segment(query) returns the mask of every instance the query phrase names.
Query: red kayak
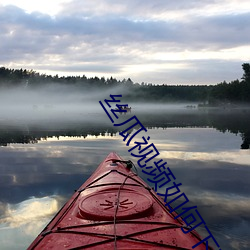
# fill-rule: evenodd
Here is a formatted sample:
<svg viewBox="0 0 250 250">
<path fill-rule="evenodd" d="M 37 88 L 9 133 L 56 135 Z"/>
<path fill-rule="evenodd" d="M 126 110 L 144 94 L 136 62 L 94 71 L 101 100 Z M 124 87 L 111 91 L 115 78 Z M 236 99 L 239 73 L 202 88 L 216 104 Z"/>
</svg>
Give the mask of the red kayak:
<svg viewBox="0 0 250 250">
<path fill-rule="evenodd" d="M 93 174 L 74 194 L 70 199 L 32 243 L 28 249 L 104 249 L 124 249 L 122 250 L 143 249 L 190 249 L 199 242 L 201 241 L 201 237 L 195 232 L 184 234 L 181 229 L 185 226 L 181 219 L 175 220 L 173 215 L 165 208 L 164 203 L 148 185 L 131 170 L 132 165 L 130 161 L 125 161 L 115 153 L 110 153 Z M 205 243 L 203 243 L 194 248 L 198 250 L 206 249 Z"/>
</svg>

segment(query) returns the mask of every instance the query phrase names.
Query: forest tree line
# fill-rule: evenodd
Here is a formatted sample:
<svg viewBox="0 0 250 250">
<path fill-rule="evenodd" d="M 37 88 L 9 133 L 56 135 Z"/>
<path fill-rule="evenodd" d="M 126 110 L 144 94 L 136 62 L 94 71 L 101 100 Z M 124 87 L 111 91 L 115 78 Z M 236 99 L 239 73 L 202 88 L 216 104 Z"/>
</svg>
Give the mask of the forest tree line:
<svg viewBox="0 0 250 250">
<path fill-rule="evenodd" d="M 80 76 L 64 76 L 60 77 L 57 75 L 54 76 L 45 74 L 41 74 L 33 70 L 19 69 L 11 69 L 3 67 L 0 67 L 0 87 L 8 88 L 12 87 L 35 88 L 49 85 L 55 83 L 79 88 L 85 92 L 98 89 L 98 91 L 107 90 L 112 91 L 116 87 L 121 87 L 121 90 L 124 90 L 123 97 L 126 101 L 139 101 L 162 102 L 184 101 L 208 103 L 210 105 L 218 105 L 230 103 L 246 103 L 250 104 L 250 64 L 247 63 L 242 64 L 243 74 L 242 78 L 228 82 L 224 81 L 215 85 L 168 85 L 164 84 L 160 85 L 154 85 L 150 83 L 134 83 L 130 78 L 121 80 L 111 77 L 106 79 L 103 77 L 92 77 L 88 78 L 84 75 Z"/>
</svg>

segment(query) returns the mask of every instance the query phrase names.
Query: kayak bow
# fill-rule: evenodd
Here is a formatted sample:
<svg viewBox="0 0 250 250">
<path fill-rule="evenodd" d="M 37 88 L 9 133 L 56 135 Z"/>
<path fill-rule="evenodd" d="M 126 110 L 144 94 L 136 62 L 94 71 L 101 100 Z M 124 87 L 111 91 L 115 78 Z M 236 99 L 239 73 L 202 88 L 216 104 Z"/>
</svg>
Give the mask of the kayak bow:
<svg viewBox="0 0 250 250">
<path fill-rule="evenodd" d="M 197 232 L 192 232 L 185 235 L 180 228 L 185 228 L 183 221 L 180 218 L 175 221 L 174 216 L 166 208 L 163 201 L 159 199 L 155 192 L 131 170 L 132 165 L 130 161 L 125 161 L 115 153 L 110 153 L 93 174 L 74 194 L 71 198 L 37 237 L 27 250 L 36 249 L 120 249 L 126 250 L 139 249 L 181 249 L 186 250 L 197 244 L 201 239 Z M 197 250 L 203 250 L 207 247 L 203 243 L 196 247 Z"/>
</svg>

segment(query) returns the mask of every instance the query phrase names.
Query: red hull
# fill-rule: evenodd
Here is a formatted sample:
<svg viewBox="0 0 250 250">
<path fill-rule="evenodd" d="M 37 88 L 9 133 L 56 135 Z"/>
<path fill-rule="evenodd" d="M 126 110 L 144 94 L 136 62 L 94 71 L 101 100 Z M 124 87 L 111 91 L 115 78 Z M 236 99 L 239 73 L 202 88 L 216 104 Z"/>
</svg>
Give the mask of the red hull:
<svg viewBox="0 0 250 250">
<path fill-rule="evenodd" d="M 157 196 L 153 190 L 127 167 L 125 163 L 115 162 L 117 160 L 122 160 L 116 153 L 110 153 L 93 174 L 77 191 L 33 242 L 28 249 L 102 249 L 148 249 L 190 249 L 201 240 L 197 233 L 191 233 L 185 234 L 180 230 L 183 225 L 181 220 L 174 220 L 173 216 L 167 210 L 163 203 Z M 206 249 L 205 245 L 202 244 L 195 248 L 196 250 Z"/>
</svg>

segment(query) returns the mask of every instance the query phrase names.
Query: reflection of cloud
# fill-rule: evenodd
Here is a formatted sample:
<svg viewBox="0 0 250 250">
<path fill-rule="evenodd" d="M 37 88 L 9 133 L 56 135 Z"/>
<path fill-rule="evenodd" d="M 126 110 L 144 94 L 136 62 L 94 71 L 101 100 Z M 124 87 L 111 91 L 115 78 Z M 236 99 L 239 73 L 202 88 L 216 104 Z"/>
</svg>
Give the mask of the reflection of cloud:
<svg viewBox="0 0 250 250">
<path fill-rule="evenodd" d="M 1 219 L 5 213 L 6 208 L 6 204 L 2 202 L 0 202 L 0 221 Z"/>
<path fill-rule="evenodd" d="M 20 249 L 25 249 L 35 238 L 42 230 L 45 226 L 52 218 L 53 215 L 58 211 L 61 204 L 61 197 L 57 196 L 49 196 L 41 198 L 33 198 L 29 199 L 17 204 L 5 204 L 4 216 L 0 219 L 0 235 L 1 249 L 9 249 L 13 250 Z"/>
<path fill-rule="evenodd" d="M 225 216 L 226 217 L 234 217 L 244 215 L 250 219 L 250 213 L 249 215 L 250 207 L 250 197 L 234 194 L 229 193 L 225 194 L 218 191 L 208 191 L 199 189 L 195 189 L 192 187 L 181 185 L 181 191 L 185 193 L 192 204 L 196 205 L 209 213 L 209 217 L 213 217 L 217 218 Z M 158 193 L 165 193 L 165 188 L 160 188 Z M 216 214 L 212 213 L 216 210 Z M 214 208 L 210 210 L 211 206 Z M 216 206 L 219 209 L 215 209 Z M 169 201 L 173 199 L 171 198 Z"/>
<path fill-rule="evenodd" d="M 210 161 L 217 161 L 231 163 L 245 165 L 249 166 L 250 158 L 248 151 L 236 150 L 238 151 L 230 151 L 210 152 L 195 152 L 175 151 L 161 151 L 161 156 L 168 159 L 176 159 L 189 160 Z"/>
<path fill-rule="evenodd" d="M 199 192 L 201 191 L 190 194 L 188 196 L 194 203 L 206 206 L 206 205 L 220 207 L 217 211 L 216 217 L 219 214 L 226 216 L 231 215 L 232 216 L 241 215 L 245 214 L 243 215 L 249 216 L 250 206 L 250 198 L 238 195 L 231 194 L 227 194 L 227 195 L 214 192 L 204 191 Z M 188 191 L 187 191 L 186 193 L 192 193 Z"/>
<path fill-rule="evenodd" d="M 208 224 L 208 227 L 218 235 L 216 238 L 221 241 L 223 245 L 221 245 L 222 249 L 249 249 L 250 245 L 250 239 L 249 235 L 250 225 L 250 219 L 249 215 L 250 207 L 250 198 L 236 195 L 224 195 L 216 193 L 208 192 L 201 192 L 197 195 L 189 195 L 190 201 L 191 199 L 194 204 L 198 205 L 198 209 L 202 216 Z"/>
<path fill-rule="evenodd" d="M 230 194 L 225 194 L 218 191 L 204 191 L 197 188 L 192 187 L 182 186 L 181 191 L 185 193 L 189 199 L 189 203 L 183 206 L 186 207 L 197 206 L 200 213 L 202 217 L 205 221 L 208 227 L 213 234 L 216 239 L 219 243 L 222 249 L 250 249 L 250 239 L 249 235 L 250 225 L 250 197 L 245 197 L 240 195 Z M 195 228 L 203 237 L 207 236 L 206 231 L 201 227 Z M 159 192 L 163 194 L 163 189 Z M 183 203 L 184 200 L 178 201 Z M 181 213 L 181 210 L 177 211 Z M 172 197 L 169 201 L 173 199 Z M 189 214 L 187 212 L 186 216 Z"/>
<path fill-rule="evenodd" d="M 22 202 L 18 204 L 12 205 L 13 204 L 8 204 L 5 211 L 5 215 L 6 216 L 1 219 L 0 218 L 0 223 L 5 223 L 3 224 L 7 225 L 12 228 L 19 227 L 25 224 L 27 226 L 25 231 L 29 234 L 33 234 L 33 228 L 37 226 L 37 222 L 41 221 L 41 219 L 49 217 L 54 214 L 58 211 L 58 201 L 53 197 L 44 197 L 42 198 L 32 198 L 28 200 Z"/>
</svg>

